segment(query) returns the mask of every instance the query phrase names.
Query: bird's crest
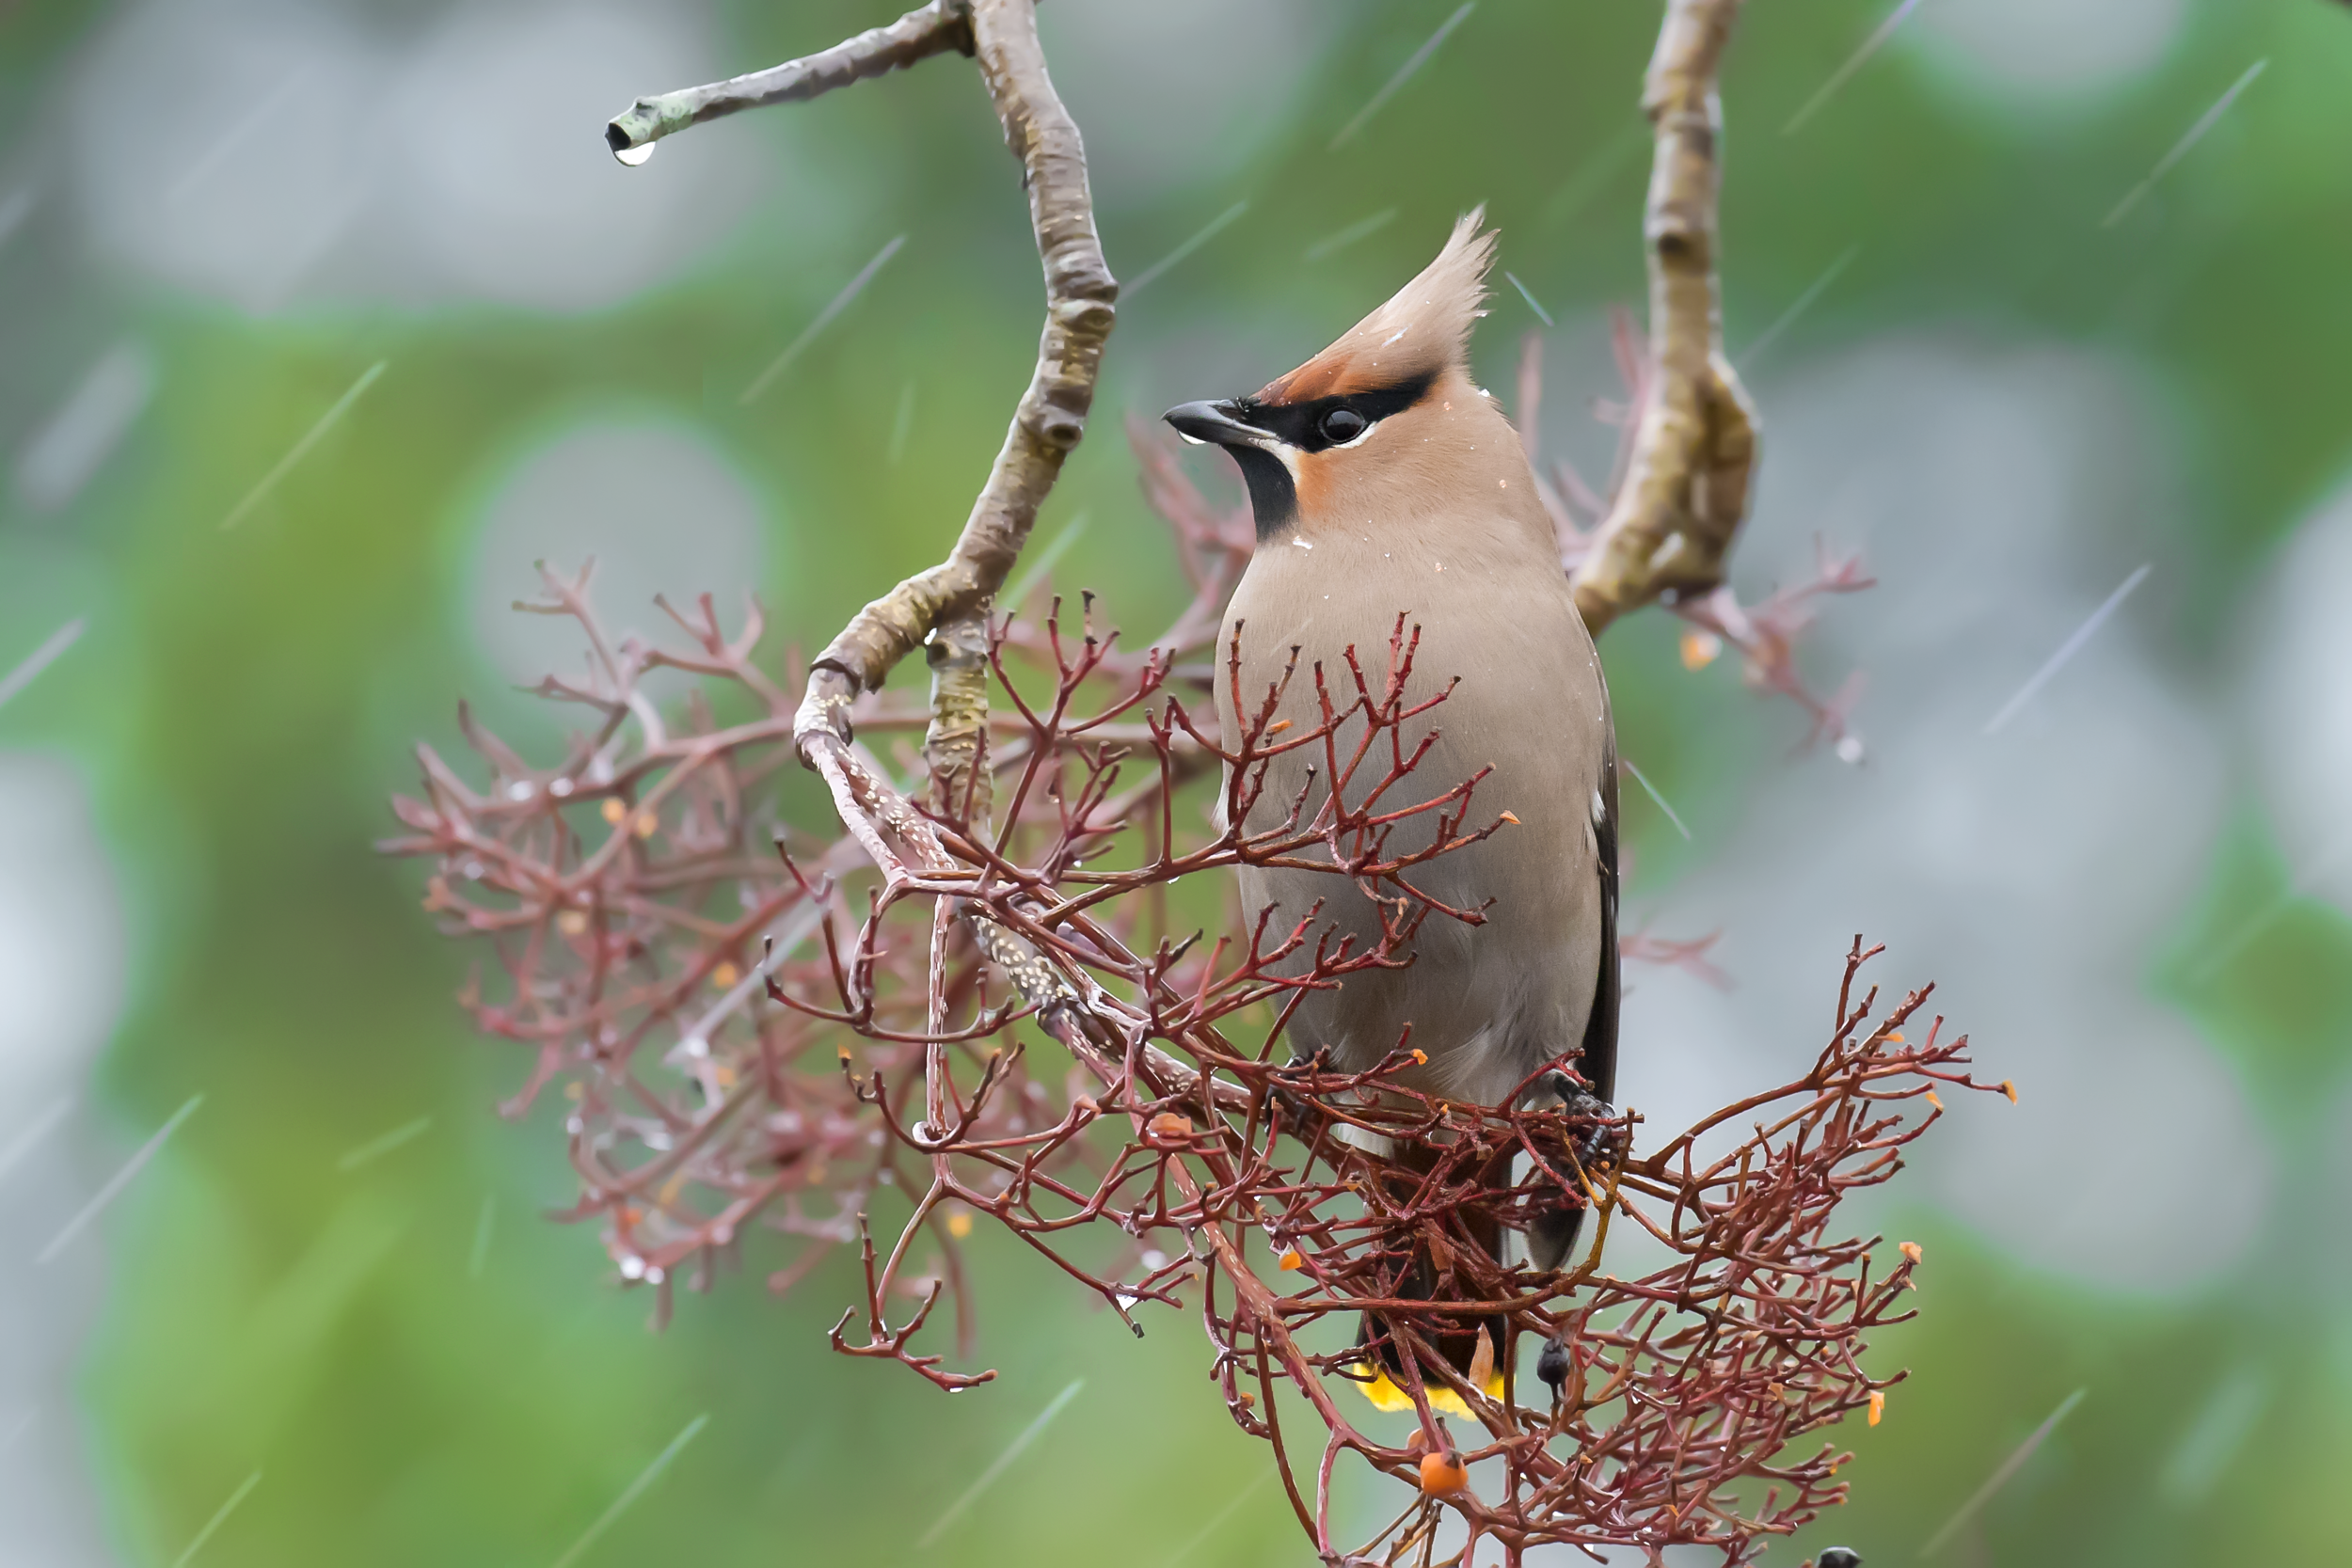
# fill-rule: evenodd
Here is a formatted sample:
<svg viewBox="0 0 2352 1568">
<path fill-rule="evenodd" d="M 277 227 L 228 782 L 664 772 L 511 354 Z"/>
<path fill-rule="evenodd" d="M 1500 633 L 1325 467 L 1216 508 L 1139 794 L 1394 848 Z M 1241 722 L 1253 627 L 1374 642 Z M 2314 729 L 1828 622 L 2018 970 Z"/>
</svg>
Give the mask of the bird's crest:
<svg viewBox="0 0 2352 1568">
<path fill-rule="evenodd" d="M 1486 276 L 1493 259 L 1496 233 L 1481 230 L 1483 205 L 1461 216 L 1437 258 L 1406 286 L 1325 350 L 1259 392 L 1257 401 L 1279 405 L 1390 387 L 1467 363 L 1467 341 L 1486 297 Z"/>
</svg>

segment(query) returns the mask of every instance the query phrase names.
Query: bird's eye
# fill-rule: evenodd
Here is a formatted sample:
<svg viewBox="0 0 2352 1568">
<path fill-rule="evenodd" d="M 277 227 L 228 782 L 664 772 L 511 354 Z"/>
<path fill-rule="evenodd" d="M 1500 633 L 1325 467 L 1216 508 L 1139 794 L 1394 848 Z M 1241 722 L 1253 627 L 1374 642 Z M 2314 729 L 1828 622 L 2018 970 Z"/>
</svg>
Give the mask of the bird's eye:
<svg viewBox="0 0 2352 1568">
<path fill-rule="evenodd" d="M 1369 422 L 1361 415 L 1346 406 L 1333 407 L 1323 415 L 1319 423 L 1320 432 L 1325 438 L 1334 444 L 1345 444 L 1362 434 L 1368 427 Z"/>
</svg>

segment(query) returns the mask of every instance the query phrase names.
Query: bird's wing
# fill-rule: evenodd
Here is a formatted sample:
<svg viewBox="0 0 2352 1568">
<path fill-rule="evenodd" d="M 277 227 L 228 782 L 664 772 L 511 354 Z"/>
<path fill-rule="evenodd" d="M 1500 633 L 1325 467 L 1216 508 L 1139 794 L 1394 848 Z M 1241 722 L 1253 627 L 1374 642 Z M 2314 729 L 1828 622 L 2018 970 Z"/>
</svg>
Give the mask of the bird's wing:
<svg viewBox="0 0 2352 1568">
<path fill-rule="evenodd" d="M 1621 992 L 1618 927 L 1618 773 L 1613 731 L 1604 736 L 1601 774 L 1597 791 L 1601 809 L 1594 825 L 1596 848 L 1595 872 L 1599 880 L 1600 935 L 1597 979 L 1577 1069 L 1593 1086 L 1592 1092 L 1604 1101 L 1613 1101 L 1613 1083 L 1617 1051 Z"/>
</svg>

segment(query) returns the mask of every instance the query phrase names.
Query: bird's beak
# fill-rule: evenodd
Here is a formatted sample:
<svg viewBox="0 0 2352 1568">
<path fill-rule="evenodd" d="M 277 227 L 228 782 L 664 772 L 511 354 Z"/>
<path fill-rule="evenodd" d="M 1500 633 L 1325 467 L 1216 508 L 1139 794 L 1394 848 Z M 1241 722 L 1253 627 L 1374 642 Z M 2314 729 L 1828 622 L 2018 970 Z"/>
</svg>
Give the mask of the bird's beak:
<svg viewBox="0 0 2352 1568">
<path fill-rule="evenodd" d="M 1271 443 L 1274 436 L 1235 418 L 1236 406 L 1231 401 L 1187 403 L 1168 410 L 1163 417 L 1184 439 L 1195 443 L 1263 448 Z"/>
</svg>

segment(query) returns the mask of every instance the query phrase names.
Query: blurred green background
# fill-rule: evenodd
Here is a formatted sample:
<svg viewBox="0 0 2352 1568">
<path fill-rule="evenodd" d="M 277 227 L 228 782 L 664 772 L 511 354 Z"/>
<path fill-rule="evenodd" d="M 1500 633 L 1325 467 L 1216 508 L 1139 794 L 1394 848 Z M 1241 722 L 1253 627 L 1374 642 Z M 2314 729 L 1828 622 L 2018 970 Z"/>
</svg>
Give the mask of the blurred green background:
<svg viewBox="0 0 2352 1568">
<path fill-rule="evenodd" d="M 691 132 L 625 171 L 597 138 L 630 96 L 767 65 L 887 19 L 875 5 L 16 0 L 0 8 L 0 78 L 20 127 L 0 170 L 1 672 L 78 620 L 81 636 L 0 712 L 0 1562 L 172 1564 L 255 1472 L 198 1562 L 553 1564 L 694 1419 L 709 1418 L 580 1561 L 1297 1562 L 1309 1560 L 1259 1450 L 1215 1406 L 1198 1324 L 1164 1314 L 1142 1342 L 1020 1256 L 983 1246 L 980 1354 L 1003 1378 L 960 1399 L 823 1348 L 850 1289 L 844 1257 L 776 1302 L 759 1259 L 655 1336 L 589 1236 L 542 1220 L 572 1195 L 553 1122 L 494 1117 L 526 1063 L 470 1034 L 451 1000 L 473 958 L 432 934 L 416 869 L 373 854 L 419 738 L 453 752 L 461 693 L 537 745 L 560 732 L 513 689 L 567 649 L 502 624 L 536 557 L 605 559 L 602 603 L 644 625 L 653 589 L 759 593 L 783 641 L 814 641 L 952 537 L 1030 370 L 1041 296 L 1015 166 L 961 59 Z M 1606 640 L 1625 745 L 1693 829 L 1631 803 L 1632 902 L 1673 936 L 1724 927 L 1728 1018 L 1802 1055 L 1817 1045 L 1842 937 L 1789 955 L 1761 943 L 1784 894 L 1836 932 L 1924 920 L 1887 980 L 1968 979 L 1949 1009 L 2068 1137 L 1986 1132 L 1870 1219 L 1928 1245 L 1921 1319 L 1877 1348 L 1915 1373 L 1854 1446 L 1854 1503 L 1775 1562 L 1836 1540 L 1906 1561 L 2072 1390 L 2089 1394 L 1939 1560 L 2060 1565 L 2350 1560 L 2352 934 L 2331 839 L 2309 826 L 2347 778 L 2337 486 L 2352 455 L 2352 12 L 2317 0 L 1925 0 L 1793 130 L 1785 129 L 1896 11 L 1825 0 L 1749 8 L 1726 68 L 1725 325 L 1766 418 L 1766 509 L 1739 569 L 1744 593 L 1802 575 L 1811 534 L 1867 549 L 1886 587 L 1828 610 L 1818 678 L 1871 673 L 1858 720 L 1883 767 L 1800 752 L 1802 718 L 1680 664 L 1657 615 Z M 1089 139 L 1107 256 L 1130 278 L 1247 205 L 1122 306 L 1092 426 L 1041 526 L 1090 519 L 1057 577 L 1102 591 L 1122 625 L 1154 630 L 1176 607 L 1169 547 L 1137 496 L 1120 418 L 1256 386 L 1324 343 L 1422 263 L 1457 211 L 1486 201 L 1507 268 L 1550 316 L 1546 439 L 1600 479 L 1607 308 L 1642 309 L 1640 80 L 1658 10 L 1623 0 L 1480 0 L 1338 151 L 1331 141 L 1457 9 L 1447 0 L 1053 0 L 1042 24 L 1057 78 Z M 1985 740 L 1978 725 L 2139 562 L 2157 567 L 2098 647 L 2049 686 L 2047 749 L 1994 755 L 1969 794 L 2038 827 L 1963 845 L 1899 816 Z M 2070 763 L 2071 700 L 2156 691 L 2170 726 L 2116 788 Z M 1900 895 L 1763 851 L 1882 811 Z M 1743 1092 L 1741 1057 L 1670 1055 L 1673 1019 L 1637 1000 L 1627 1038 L 1710 1104 Z M 1982 671 L 1961 727 L 1927 735 L 1902 683 L 1906 669 Z M 1536 314 L 1502 278 L 1475 353 L 1500 394 Z M 87 1232 L 32 1259 L 194 1094 L 203 1101 Z M 936 1545 L 914 1543 L 1074 1379 L 1084 1386 Z M 886 243 L 906 242 L 759 397 L 740 396 Z M 2047 468 L 2052 548 L 2011 553 L 2007 490 Z M 2152 884 L 2035 848 L 2039 831 L 2176 868 Z M 2268 64 L 2144 197 L 2105 221 L 2256 61 Z M 1959 404 L 1873 392 L 1949 373 L 1973 388 Z M 2129 938 L 2077 976 L 2065 955 L 2110 921 Z M 1963 569 L 1914 547 L 1964 534 L 1993 541 Z M 379 361 L 385 367 L 271 485 L 256 490 Z M 2106 1252 L 2042 1225 L 2079 1199 Z M 1931 638 L 1903 605 L 1969 606 Z M 2171 816 L 2134 791 L 2195 775 Z"/>
</svg>

